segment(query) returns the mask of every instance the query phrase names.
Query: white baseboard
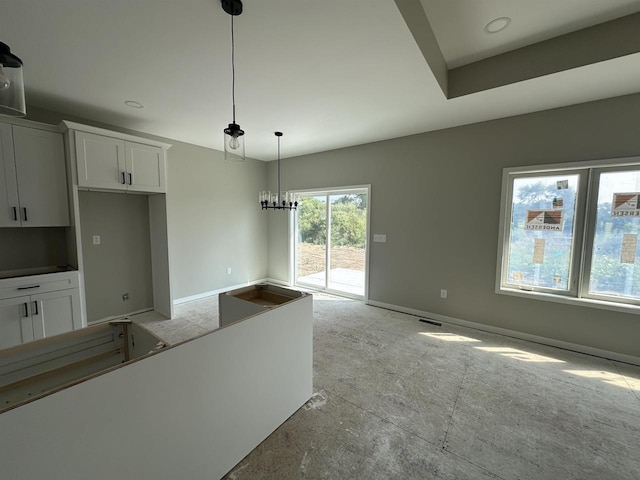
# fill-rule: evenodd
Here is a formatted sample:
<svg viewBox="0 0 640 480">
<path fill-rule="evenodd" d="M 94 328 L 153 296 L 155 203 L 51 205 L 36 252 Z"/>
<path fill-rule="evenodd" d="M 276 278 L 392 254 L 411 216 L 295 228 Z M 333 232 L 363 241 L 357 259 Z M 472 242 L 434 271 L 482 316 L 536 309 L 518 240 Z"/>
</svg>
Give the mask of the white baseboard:
<svg viewBox="0 0 640 480">
<path fill-rule="evenodd" d="M 173 306 L 197 300 L 216 295 L 232 290 L 244 287 L 261 283 L 266 283 L 277 282 L 277 281 L 265 278 L 256 280 L 240 284 L 232 285 L 219 289 L 211 291 L 201 293 L 194 295 L 173 300 Z"/>
<path fill-rule="evenodd" d="M 633 356 L 610 351 L 554 339 L 516 331 L 447 316 L 386 303 L 370 300 L 366 304 L 370 305 L 412 315 L 436 320 L 442 322 L 506 336 L 541 344 L 585 354 L 640 366 L 640 357 Z"/>
<path fill-rule="evenodd" d="M 91 326 L 103 323 L 122 320 L 143 313 L 154 311 L 152 307 L 150 308 L 140 309 L 140 310 L 129 312 L 125 314 L 111 316 L 90 322 L 89 321 L 87 326 Z"/>
<path fill-rule="evenodd" d="M 262 281 L 257 283 L 269 283 L 285 287 L 291 287 L 290 283 L 285 281 L 272 278 L 267 278 Z"/>
</svg>

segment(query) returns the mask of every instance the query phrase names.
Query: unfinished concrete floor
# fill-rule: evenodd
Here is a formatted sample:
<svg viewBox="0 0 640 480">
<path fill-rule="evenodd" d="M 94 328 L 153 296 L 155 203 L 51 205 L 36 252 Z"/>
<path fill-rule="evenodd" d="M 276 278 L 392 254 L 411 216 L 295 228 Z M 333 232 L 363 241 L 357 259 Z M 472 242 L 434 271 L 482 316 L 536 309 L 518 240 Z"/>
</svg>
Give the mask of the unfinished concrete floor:
<svg viewBox="0 0 640 480">
<path fill-rule="evenodd" d="M 314 303 L 314 397 L 224 477 L 230 480 L 251 479 L 515 479 L 586 480 L 640 479 L 640 367 L 633 366 L 447 324 L 440 327 L 419 322 L 417 317 L 368 306 L 356 301 L 316 293 Z M 210 299 L 179 306 L 178 313 L 192 330 L 216 328 L 217 304 Z"/>
</svg>

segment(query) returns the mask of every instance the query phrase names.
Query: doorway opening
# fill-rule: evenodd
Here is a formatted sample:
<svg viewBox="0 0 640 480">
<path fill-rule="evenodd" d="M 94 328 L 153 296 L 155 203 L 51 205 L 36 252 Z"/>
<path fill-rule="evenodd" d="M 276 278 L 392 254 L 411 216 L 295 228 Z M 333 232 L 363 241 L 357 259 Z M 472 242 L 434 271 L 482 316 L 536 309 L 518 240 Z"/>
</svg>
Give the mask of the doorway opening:
<svg viewBox="0 0 640 480">
<path fill-rule="evenodd" d="M 299 192 L 300 202 L 294 221 L 294 284 L 301 286 L 324 290 L 359 299 L 366 299 L 367 289 L 369 203 L 370 187 L 348 187 L 339 189 Z"/>
</svg>

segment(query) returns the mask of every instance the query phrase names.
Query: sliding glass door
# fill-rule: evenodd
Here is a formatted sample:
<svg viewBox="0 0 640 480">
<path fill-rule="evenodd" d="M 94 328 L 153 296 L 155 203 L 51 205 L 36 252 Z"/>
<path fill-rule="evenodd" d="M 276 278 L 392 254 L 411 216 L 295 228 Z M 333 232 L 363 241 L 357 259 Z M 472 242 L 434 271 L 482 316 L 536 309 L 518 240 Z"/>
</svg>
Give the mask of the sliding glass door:
<svg viewBox="0 0 640 480">
<path fill-rule="evenodd" d="M 327 247 L 327 206 L 326 195 L 304 195 L 299 198 L 300 205 L 296 213 L 296 259 L 295 263 L 296 269 L 296 283 L 301 283 L 312 286 L 322 288 L 326 287 L 327 271 L 327 259 L 326 255 Z"/>
<path fill-rule="evenodd" d="M 368 188 L 347 189 L 312 192 L 300 192 L 300 206 L 297 212 L 295 222 L 295 252 L 294 259 L 296 284 L 334 292 L 357 298 L 365 298 L 367 244 Z"/>
</svg>

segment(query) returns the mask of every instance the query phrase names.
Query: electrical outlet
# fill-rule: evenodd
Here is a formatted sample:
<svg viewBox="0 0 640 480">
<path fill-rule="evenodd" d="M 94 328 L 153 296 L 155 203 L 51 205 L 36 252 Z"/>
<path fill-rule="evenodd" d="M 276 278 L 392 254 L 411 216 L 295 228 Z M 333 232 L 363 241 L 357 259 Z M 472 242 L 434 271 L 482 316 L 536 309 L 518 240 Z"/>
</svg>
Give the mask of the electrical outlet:
<svg viewBox="0 0 640 480">
<path fill-rule="evenodd" d="M 232 271 L 232 268 L 231 267 L 227 267 L 227 275 L 231 275 Z"/>
<path fill-rule="evenodd" d="M 93 244 L 96 245 L 100 245 L 101 243 L 101 236 L 99 235 L 93 235 Z"/>
<path fill-rule="evenodd" d="M 129 293 L 124 293 L 122 296 L 122 300 L 124 301 L 128 301 L 129 299 Z"/>
<path fill-rule="evenodd" d="M 446 299 L 448 295 L 448 291 L 445 289 L 441 289 L 440 293 L 440 297 L 444 299 Z"/>
</svg>

